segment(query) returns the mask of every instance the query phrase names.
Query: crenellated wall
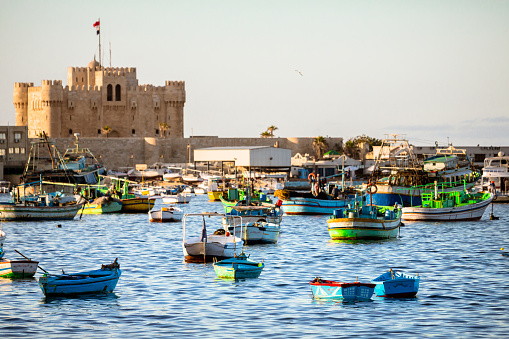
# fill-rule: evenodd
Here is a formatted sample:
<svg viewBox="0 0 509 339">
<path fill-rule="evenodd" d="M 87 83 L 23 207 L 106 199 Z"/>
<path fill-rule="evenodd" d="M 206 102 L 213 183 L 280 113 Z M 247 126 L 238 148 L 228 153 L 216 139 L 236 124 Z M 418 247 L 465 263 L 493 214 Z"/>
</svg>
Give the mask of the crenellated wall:
<svg viewBox="0 0 509 339">
<path fill-rule="evenodd" d="M 198 148 L 217 147 L 270 146 L 276 146 L 291 150 L 293 156 L 297 153 L 313 155 L 313 138 L 228 138 L 206 137 L 184 138 L 156 138 L 152 137 L 142 138 L 80 138 L 83 147 L 88 147 L 97 158 L 101 157 L 101 160 L 108 169 L 116 169 L 136 164 L 152 164 L 156 162 L 175 163 L 184 163 L 189 161 L 187 150 L 188 143 L 191 150 L 191 161 L 193 161 L 193 151 Z M 62 154 L 66 148 L 73 147 L 74 137 L 52 139 Z M 342 146 L 343 138 L 325 138 L 332 149 L 337 144 Z"/>
<path fill-rule="evenodd" d="M 17 126 L 28 126 L 29 137 L 35 137 L 44 130 L 49 137 L 71 137 L 75 133 L 80 133 L 82 137 L 114 138 L 119 137 L 161 137 L 160 123 L 168 124 L 169 128 L 164 132 L 164 136 L 175 137 L 183 137 L 183 110 L 186 98 L 184 81 L 166 81 L 164 86 L 139 85 L 136 76 L 136 68 L 102 68 L 95 60 L 86 67 L 68 67 L 68 85 L 63 88 L 61 80 L 43 80 L 41 86 L 35 88 L 32 83 L 15 83 L 13 94 Z M 112 131 L 106 136 L 102 131 L 107 125 Z"/>
</svg>

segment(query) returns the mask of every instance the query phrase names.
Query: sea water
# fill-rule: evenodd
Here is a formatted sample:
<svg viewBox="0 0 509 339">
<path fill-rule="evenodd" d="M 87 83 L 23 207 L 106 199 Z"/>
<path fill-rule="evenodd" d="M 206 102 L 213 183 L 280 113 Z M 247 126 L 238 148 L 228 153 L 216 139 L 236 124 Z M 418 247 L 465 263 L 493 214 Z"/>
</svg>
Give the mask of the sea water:
<svg viewBox="0 0 509 339">
<path fill-rule="evenodd" d="M 40 266 L 51 273 L 70 273 L 95 269 L 118 258 L 123 273 L 113 294 L 106 295 L 45 299 L 35 279 L 0 279 L 0 336 L 8 338 L 83 338 L 152 338 L 156 337 L 203 338 L 264 338 L 399 337 L 464 337 L 505 337 L 509 331 L 509 289 L 508 278 L 509 258 L 501 255 L 501 247 L 509 247 L 509 204 L 497 204 L 492 211 L 500 220 L 489 220 L 491 205 L 479 222 L 406 222 L 397 239 L 381 241 L 331 241 L 327 229 L 327 216 L 284 216 L 278 244 L 245 246 L 245 252 L 255 260 L 264 260 L 265 268 L 259 278 L 235 282 L 218 279 L 211 264 L 190 264 L 183 261 L 181 223 L 149 223 L 147 214 L 79 215 L 72 221 L 26 222 L 4 222 L 6 259 L 19 257 L 14 249 L 39 262 Z M 350 303 L 317 301 L 312 298 L 309 281 L 318 276 L 324 279 L 351 282 L 357 280 L 367 282 L 390 269 L 421 276 L 418 298 L 402 299 L 388 299 L 373 297 L 372 301 Z M 182 205 L 187 213 L 222 211 L 221 203 L 208 201 L 206 196 L 194 196 L 190 204 Z M 202 217 L 188 219 L 187 236 L 199 236 L 203 223 Z M 204 220 L 209 233 L 221 227 L 219 217 Z"/>
</svg>

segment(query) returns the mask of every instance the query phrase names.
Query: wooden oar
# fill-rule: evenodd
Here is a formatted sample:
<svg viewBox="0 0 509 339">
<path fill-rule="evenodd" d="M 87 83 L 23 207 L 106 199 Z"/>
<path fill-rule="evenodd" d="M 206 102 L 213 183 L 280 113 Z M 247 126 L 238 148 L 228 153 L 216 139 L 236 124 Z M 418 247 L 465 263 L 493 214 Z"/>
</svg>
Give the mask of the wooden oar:
<svg viewBox="0 0 509 339">
<path fill-rule="evenodd" d="M 32 260 L 21 253 L 17 250 L 15 248 L 15 252 L 16 252 L 26 259 L 30 261 Z M 37 267 L 43 271 L 47 274 L 49 274 L 48 272 L 38 265 Z"/>
</svg>

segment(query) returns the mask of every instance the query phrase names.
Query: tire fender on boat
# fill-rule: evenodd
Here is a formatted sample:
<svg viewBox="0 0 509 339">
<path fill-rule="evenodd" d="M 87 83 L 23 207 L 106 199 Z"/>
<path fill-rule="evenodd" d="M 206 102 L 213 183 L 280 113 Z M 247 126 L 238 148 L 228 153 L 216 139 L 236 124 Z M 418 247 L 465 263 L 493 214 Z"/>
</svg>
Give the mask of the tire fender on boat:
<svg viewBox="0 0 509 339">
<path fill-rule="evenodd" d="M 376 194 L 378 190 L 378 189 L 375 183 L 370 183 L 368 184 L 366 189 L 367 189 L 368 194 Z M 374 189 L 371 188 L 375 187 L 374 188 Z"/>
</svg>

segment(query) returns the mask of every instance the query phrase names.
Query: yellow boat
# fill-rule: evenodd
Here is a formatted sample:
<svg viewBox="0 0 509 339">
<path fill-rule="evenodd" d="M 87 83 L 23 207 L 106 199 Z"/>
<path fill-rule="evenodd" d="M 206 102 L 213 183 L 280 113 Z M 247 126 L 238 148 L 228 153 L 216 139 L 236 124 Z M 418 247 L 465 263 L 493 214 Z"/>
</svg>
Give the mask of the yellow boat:
<svg viewBox="0 0 509 339">
<path fill-rule="evenodd" d="M 136 198 L 121 199 L 122 203 L 122 207 L 121 212 L 126 213 L 146 213 L 153 208 L 155 203 L 155 199 L 143 198 L 136 197 Z"/>
<path fill-rule="evenodd" d="M 220 198 L 221 196 L 226 197 L 227 193 L 227 191 L 219 190 L 221 191 L 208 191 L 208 196 L 210 201 L 220 201 Z"/>
</svg>

